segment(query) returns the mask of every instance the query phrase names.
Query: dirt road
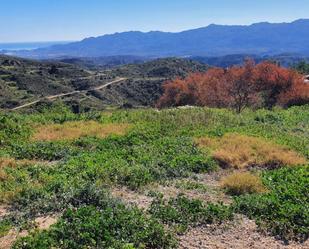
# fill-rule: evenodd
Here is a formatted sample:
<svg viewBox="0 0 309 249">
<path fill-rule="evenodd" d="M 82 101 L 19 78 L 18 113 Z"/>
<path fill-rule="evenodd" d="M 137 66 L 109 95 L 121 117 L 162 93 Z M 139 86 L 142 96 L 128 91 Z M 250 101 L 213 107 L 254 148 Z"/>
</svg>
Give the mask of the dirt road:
<svg viewBox="0 0 309 249">
<path fill-rule="evenodd" d="M 14 111 L 27 107 L 31 106 L 45 99 L 50 100 L 51 100 L 62 97 L 72 95 L 79 93 L 85 93 L 96 90 L 100 90 L 110 85 L 126 80 L 126 78 L 118 78 L 113 81 L 106 83 L 100 86 L 85 90 L 76 90 L 71 92 L 48 96 L 43 97 L 35 101 L 21 105 L 10 110 Z"/>
</svg>

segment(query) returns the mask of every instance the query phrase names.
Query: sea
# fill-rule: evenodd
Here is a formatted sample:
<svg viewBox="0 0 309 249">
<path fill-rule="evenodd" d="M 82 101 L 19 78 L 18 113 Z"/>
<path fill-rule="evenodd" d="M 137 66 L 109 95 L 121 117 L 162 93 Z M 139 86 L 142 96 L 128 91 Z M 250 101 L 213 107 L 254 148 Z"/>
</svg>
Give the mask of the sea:
<svg viewBox="0 0 309 249">
<path fill-rule="evenodd" d="M 2 50 L 9 51 L 28 50 L 32 50 L 34 49 L 47 47 L 55 45 L 66 44 L 71 42 L 73 41 L 52 41 L 48 42 L 27 42 L 9 43 L 1 43 L 0 41 L 0 51 Z"/>
</svg>

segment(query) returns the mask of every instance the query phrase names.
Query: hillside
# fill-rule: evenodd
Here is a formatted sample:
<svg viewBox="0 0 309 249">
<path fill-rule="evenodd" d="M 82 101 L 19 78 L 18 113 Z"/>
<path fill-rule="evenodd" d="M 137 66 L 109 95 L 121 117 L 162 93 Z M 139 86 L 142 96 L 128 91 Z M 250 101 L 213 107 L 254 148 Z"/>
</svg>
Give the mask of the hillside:
<svg viewBox="0 0 309 249">
<path fill-rule="evenodd" d="M 78 79 L 90 76 L 88 72 L 67 64 L 55 63 L 46 63 L 5 56 L 1 56 L 0 59 L 0 106 L 3 108 L 8 108 L 13 107 L 24 101 L 28 101 L 37 97 L 55 94 L 62 92 L 68 92 L 75 88 Z"/>
<path fill-rule="evenodd" d="M 140 64 L 150 60 L 152 59 L 148 57 L 132 56 L 108 56 L 104 57 L 91 57 L 63 58 L 59 58 L 55 60 L 58 61 L 65 63 L 72 64 L 85 68 L 94 70 L 98 70 L 107 69 L 120 66 L 122 65 L 133 64 Z"/>
<path fill-rule="evenodd" d="M 132 106 L 149 106 L 153 105 L 161 95 L 162 91 L 161 85 L 165 80 L 177 77 L 184 77 L 188 73 L 192 71 L 205 71 L 207 66 L 200 63 L 187 60 L 173 58 L 161 59 L 143 63 L 126 65 L 110 69 L 103 69 L 99 66 L 100 70 L 87 70 L 85 66 L 81 67 L 66 63 L 51 61 L 46 61 L 42 62 L 29 60 L 6 56 L 0 56 L 0 108 L 5 109 L 10 109 L 45 97 L 44 102 L 50 102 L 47 97 L 60 94 L 69 93 L 75 91 L 84 91 L 80 93 L 70 95 L 55 99 L 61 100 L 79 110 L 88 110 L 92 108 L 101 109 L 107 106 L 121 106 L 125 104 Z M 93 88 L 113 81 L 118 78 L 126 78 L 123 81 L 98 90 Z M 95 90 L 85 92 L 91 89 Z"/>
<path fill-rule="evenodd" d="M 77 90 L 87 89 L 101 84 L 110 79 L 107 77 L 97 76 L 95 72 L 91 72 L 75 66 L 73 65 L 56 62 L 41 62 L 5 56 L 0 56 L 0 108 L 12 108 L 22 104 L 37 100 L 39 98 L 45 97 L 58 94 L 70 92 Z"/>
<path fill-rule="evenodd" d="M 309 49 L 307 45 L 309 42 L 309 19 L 302 19 L 289 23 L 258 23 L 247 26 L 234 25 L 230 26 L 226 25 L 217 25 L 213 24 L 202 28 L 175 33 L 170 33 L 155 31 L 146 33 L 134 31 L 88 38 L 81 41 L 63 45 L 56 45 L 48 48 L 44 48 L 26 52 L 16 53 L 21 56 L 43 58 L 52 58 L 64 56 L 79 57 L 91 57 L 125 55 L 161 57 L 174 56 L 216 56 L 232 54 L 253 54 L 262 55 L 266 54 L 297 53 L 309 55 Z"/>
</svg>

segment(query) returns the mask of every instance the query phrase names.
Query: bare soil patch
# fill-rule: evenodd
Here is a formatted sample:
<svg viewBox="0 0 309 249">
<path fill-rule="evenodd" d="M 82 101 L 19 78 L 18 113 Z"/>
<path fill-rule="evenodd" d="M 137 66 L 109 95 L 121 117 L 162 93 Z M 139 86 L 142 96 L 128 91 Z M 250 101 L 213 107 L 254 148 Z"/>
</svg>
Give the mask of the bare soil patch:
<svg viewBox="0 0 309 249">
<path fill-rule="evenodd" d="M 57 222 L 58 218 L 59 215 L 55 215 L 51 216 L 47 216 L 39 217 L 34 220 L 36 227 L 40 230 L 45 230 L 49 228 L 49 227 Z"/>
<path fill-rule="evenodd" d="M 147 196 L 141 193 L 136 192 L 124 187 L 119 187 L 117 188 L 113 188 L 111 191 L 112 195 L 115 197 L 120 199 L 124 202 L 131 205 L 135 205 L 140 208 L 143 209 L 147 209 L 150 205 L 153 199 L 153 198 Z"/>
<path fill-rule="evenodd" d="M 0 218 L 1 218 L 9 214 L 10 213 L 9 208 L 9 207 L 4 205 L 0 205 Z"/>
<path fill-rule="evenodd" d="M 8 232 L 8 234 L 0 238 L 0 249 L 7 249 L 11 248 L 16 240 L 23 237 L 27 236 L 30 232 L 26 230 L 21 230 L 14 228 Z M 37 229 L 41 230 L 45 230 L 49 228 L 52 225 L 56 223 L 59 216 L 59 215 L 52 215 L 47 216 L 38 217 L 34 220 L 34 224 Z"/>
<path fill-rule="evenodd" d="M 20 231 L 16 229 L 11 229 L 8 234 L 0 238 L 0 249 L 10 249 L 13 245 L 16 240 L 21 237 L 24 237 L 28 235 L 28 231 L 25 230 L 21 231 Z"/>
<path fill-rule="evenodd" d="M 283 244 L 283 242 L 275 239 L 275 238 L 259 232 L 255 222 L 243 216 L 239 216 L 235 221 L 229 222 L 219 225 L 215 225 L 215 224 L 207 226 L 193 228 L 186 233 L 185 235 L 179 236 L 179 249 L 304 249 L 309 248 L 309 244 L 307 240 L 304 244 L 299 244 L 294 242 L 288 245 Z"/>
</svg>

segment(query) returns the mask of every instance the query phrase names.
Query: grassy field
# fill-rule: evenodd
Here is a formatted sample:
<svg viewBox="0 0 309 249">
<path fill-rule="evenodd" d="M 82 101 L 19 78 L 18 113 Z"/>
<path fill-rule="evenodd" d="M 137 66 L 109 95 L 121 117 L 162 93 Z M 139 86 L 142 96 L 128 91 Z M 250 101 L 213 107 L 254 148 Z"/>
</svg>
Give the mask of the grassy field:
<svg viewBox="0 0 309 249">
<path fill-rule="evenodd" d="M 260 230 L 268 233 L 283 241 L 307 241 L 309 232 L 309 201 L 308 197 L 309 181 L 309 106 L 295 107 L 285 110 L 246 110 L 239 115 L 224 109 L 190 108 L 170 109 L 158 111 L 154 109 L 134 110 L 112 110 L 96 113 L 74 114 L 60 106 L 34 114 L 0 113 L 0 241 L 15 248 L 178 248 L 179 235 L 187 233 L 192 228 L 209 224 L 222 224 L 230 221 L 241 214 L 255 220 Z M 42 219 L 53 222 L 47 225 L 41 224 Z M 21 233 L 12 239 L 8 239 L 12 233 Z"/>
</svg>

